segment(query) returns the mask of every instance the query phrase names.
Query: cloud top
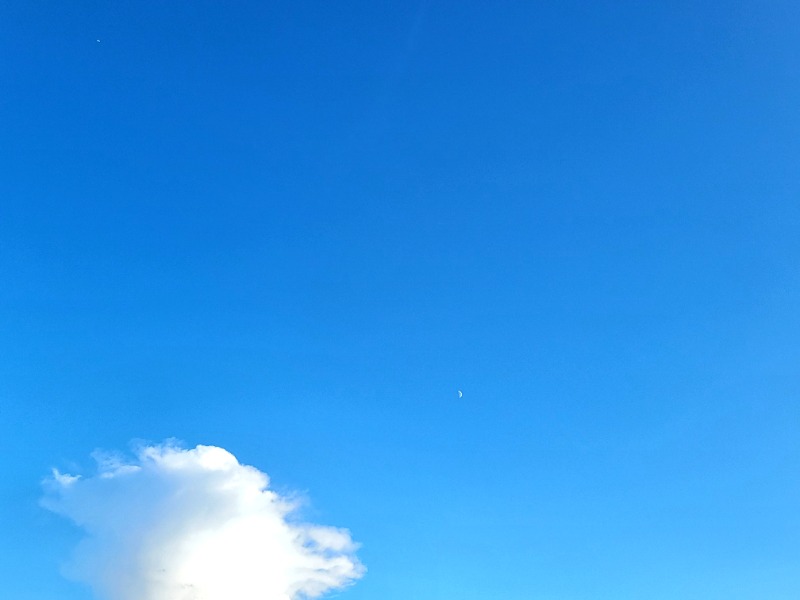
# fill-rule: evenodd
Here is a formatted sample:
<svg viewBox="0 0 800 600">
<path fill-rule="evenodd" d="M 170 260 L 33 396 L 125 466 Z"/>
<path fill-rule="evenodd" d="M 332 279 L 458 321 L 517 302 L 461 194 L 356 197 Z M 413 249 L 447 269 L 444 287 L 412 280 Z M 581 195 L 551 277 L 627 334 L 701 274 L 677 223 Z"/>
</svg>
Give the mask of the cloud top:
<svg viewBox="0 0 800 600">
<path fill-rule="evenodd" d="M 294 518 L 297 504 L 269 489 L 268 475 L 252 467 L 240 464 L 232 454 L 219 447 L 207 446 L 185 449 L 173 444 L 141 446 L 134 461 L 126 462 L 113 455 L 95 455 L 99 470 L 89 478 L 55 472 L 46 482 L 47 493 L 42 505 L 73 520 L 86 533 L 65 569 L 68 576 L 90 584 L 99 597 L 109 600 L 290 600 L 319 597 L 329 591 L 347 586 L 363 575 L 364 568 L 355 556 L 356 545 L 346 530 L 296 522 Z"/>
</svg>

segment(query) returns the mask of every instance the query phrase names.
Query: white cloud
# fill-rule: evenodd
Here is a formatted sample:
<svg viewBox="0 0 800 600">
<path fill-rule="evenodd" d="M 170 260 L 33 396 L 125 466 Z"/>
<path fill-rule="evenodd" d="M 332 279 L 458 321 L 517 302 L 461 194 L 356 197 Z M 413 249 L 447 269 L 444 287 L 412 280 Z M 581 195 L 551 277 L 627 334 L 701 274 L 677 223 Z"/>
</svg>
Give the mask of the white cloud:
<svg viewBox="0 0 800 600">
<path fill-rule="evenodd" d="M 133 462 L 126 462 L 113 455 L 95 456 L 99 471 L 91 477 L 70 476 L 56 472 L 46 482 L 45 507 L 71 519 L 86 532 L 66 569 L 66 575 L 91 585 L 99 597 L 109 600 L 293 600 L 316 597 L 356 581 L 365 570 L 354 554 L 356 547 L 347 530 L 299 523 L 293 519 L 297 504 L 269 489 L 267 475 L 252 467 L 240 464 L 233 455 L 220 447 L 200 446 L 189 450 L 170 444 L 140 447 Z"/>
</svg>

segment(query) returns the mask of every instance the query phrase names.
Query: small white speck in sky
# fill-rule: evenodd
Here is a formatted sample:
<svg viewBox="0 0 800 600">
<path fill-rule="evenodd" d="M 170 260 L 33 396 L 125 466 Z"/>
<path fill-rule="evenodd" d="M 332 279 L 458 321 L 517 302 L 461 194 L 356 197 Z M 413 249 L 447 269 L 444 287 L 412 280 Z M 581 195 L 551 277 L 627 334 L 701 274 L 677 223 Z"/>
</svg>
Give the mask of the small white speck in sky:
<svg viewBox="0 0 800 600">
<path fill-rule="evenodd" d="M 461 398 L 463 397 L 463 394 L 461 390 L 458 390 L 458 397 Z"/>
</svg>

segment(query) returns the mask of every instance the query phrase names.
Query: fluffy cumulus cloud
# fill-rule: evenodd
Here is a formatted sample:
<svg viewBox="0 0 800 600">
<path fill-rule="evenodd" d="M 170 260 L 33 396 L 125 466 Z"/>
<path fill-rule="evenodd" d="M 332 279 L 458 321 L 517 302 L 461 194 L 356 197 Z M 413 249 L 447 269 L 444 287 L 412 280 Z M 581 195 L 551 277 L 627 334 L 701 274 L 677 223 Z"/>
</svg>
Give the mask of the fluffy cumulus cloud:
<svg viewBox="0 0 800 600">
<path fill-rule="evenodd" d="M 190 450 L 169 444 L 140 447 L 133 462 L 99 456 L 97 472 L 88 478 L 55 473 L 47 480 L 44 506 L 73 520 L 86 533 L 66 569 L 68 575 L 91 585 L 99 597 L 108 600 L 290 600 L 319 597 L 329 591 L 349 585 L 365 572 L 354 553 L 356 546 L 346 530 L 297 522 L 295 515 L 297 504 L 269 489 L 267 475 L 252 467 L 240 464 L 234 456 L 220 447 L 200 446 Z"/>
</svg>

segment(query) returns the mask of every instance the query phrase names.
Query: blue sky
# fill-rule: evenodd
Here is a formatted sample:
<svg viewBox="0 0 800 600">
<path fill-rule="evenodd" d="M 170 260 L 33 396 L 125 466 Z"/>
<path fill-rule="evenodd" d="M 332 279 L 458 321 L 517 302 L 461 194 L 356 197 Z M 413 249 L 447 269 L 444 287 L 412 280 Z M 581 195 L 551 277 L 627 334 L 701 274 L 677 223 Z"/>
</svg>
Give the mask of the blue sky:
<svg viewBox="0 0 800 600">
<path fill-rule="evenodd" d="M 0 274 L 0 449 L 4 457 L 0 501 L 3 594 L 18 600 L 88 600 L 89 589 L 63 579 L 58 569 L 81 534 L 38 504 L 51 466 L 69 472 L 91 471 L 93 449 L 124 450 L 135 439 L 215 445 L 269 474 L 276 489 L 309 495 L 308 519 L 350 529 L 368 573 L 341 599 L 795 599 L 800 596 L 800 312 L 800 71 L 799 8 L 795 2 L 534 3 L 214 2 L 4 2 L 0 8 Z"/>
</svg>

